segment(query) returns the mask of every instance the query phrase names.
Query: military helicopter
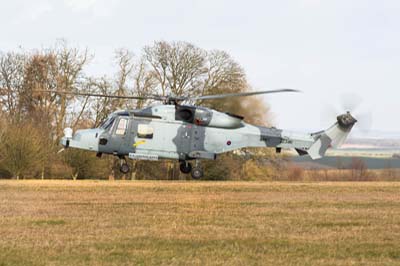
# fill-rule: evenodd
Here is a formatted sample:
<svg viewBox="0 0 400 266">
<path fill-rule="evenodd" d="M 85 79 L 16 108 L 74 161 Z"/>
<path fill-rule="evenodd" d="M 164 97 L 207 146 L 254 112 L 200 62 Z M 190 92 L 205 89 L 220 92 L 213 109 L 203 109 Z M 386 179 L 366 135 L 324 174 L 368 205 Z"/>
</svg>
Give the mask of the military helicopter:
<svg viewBox="0 0 400 266">
<path fill-rule="evenodd" d="M 246 147 L 274 147 L 279 154 L 282 149 L 295 149 L 299 155 L 308 155 L 313 159 L 321 158 L 329 147 L 339 147 L 346 139 L 352 128 L 357 121 L 349 112 L 338 116 L 336 123 L 326 130 L 308 134 L 292 132 L 275 128 L 252 125 L 243 121 L 244 117 L 234 114 L 222 112 L 199 106 L 180 104 L 189 101 L 219 99 L 233 97 L 290 92 L 297 92 L 297 90 L 289 89 L 278 89 L 270 90 L 198 96 L 194 97 L 186 96 L 162 96 L 158 95 L 136 96 L 123 96 L 60 91 L 51 91 L 60 94 L 68 94 L 91 97 L 104 97 L 122 99 L 150 100 L 161 101 L 162 104 L 147 107 L 143 109 L 118 111 L 111 114 L 98 128 L 77 130 L 74 135 L 72 128 L 66 128 L 60 141 L 64 148 L 76 148 L 96 152 L 99 158 L 104 154 L 111 154 L 117 156 L 120 160 L 120 171 L 127 174 L 130 170 L 126 159 L 155 161 L 161 159 L 170 159 L 179 160 L 181 173 L 190 174 L 195 180 L 203 177 L 203 170 L 199 163 L 199 159 L 208 159 L 215 160 L 218 154 Z"/>
</svg>

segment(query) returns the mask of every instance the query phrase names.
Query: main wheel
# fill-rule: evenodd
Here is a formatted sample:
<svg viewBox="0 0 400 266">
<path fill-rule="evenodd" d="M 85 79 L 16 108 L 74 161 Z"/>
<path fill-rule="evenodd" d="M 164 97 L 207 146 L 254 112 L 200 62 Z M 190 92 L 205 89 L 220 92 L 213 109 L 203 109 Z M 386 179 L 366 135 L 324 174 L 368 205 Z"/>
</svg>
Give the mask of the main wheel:
<svg viewBox="0 0 400 266">
<path fill-rule="evenodd" d="M 191 171 L 191 175 L 193 179 L 201 179 L 199 178 L 203 177 L 204 173 L 202 168 L 198 167 L 194 167 Z"/>
<path fill-rule="evenodd" d="M 191 172 L 192 168 L 192 167 L 191 163 L 185 162 L 187 161 L 182 161 L 180 164 L 180 171 L 185 174 L 187 174 Z"/>
<path fill-rule="evenodd" d="M 130 168 L 128 164 L 127 163 L 123 163 L 122 165 L 121 163 L 120 170 L 123 174 L 126 174 L 130 172 Z"/>
</svg>

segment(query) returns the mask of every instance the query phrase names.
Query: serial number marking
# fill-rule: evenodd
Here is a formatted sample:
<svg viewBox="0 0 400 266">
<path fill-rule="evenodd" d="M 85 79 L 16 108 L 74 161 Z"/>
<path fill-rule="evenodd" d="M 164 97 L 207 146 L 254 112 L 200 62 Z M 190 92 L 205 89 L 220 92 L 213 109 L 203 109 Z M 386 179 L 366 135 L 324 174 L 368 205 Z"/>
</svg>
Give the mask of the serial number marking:
<svg viewBox="0 0 400 266">
<path fill-rule="evenodd" d="M 155 161 L 159 160 L 158 155 L 139 154 L 135 153 L 129 153 L 129 156 L 127 156 L 131 159 L 138 160 L 146 160 Z"/>
</svg>

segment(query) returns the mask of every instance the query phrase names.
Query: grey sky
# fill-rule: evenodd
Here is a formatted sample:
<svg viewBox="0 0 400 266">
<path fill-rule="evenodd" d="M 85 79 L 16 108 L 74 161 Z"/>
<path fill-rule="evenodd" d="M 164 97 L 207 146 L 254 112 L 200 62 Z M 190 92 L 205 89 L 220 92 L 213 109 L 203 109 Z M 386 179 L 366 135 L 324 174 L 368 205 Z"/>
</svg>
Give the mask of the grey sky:
<svg viewBox="0 0 400 266">
<path fill-rule="evenodd" d="M 126 47 L 138 54 L 143 46 L 150 44 L 155 40 L 181 40 L 191 42 L 205 49 L 219 49 L 227 51 L 245 68 L 251 84 L 257 89 L 294 88 L 304 90 L 302 95 L 274 95 L 265 98 L 271 106 L 276 124 L 282 128 L 303 129 L 320 129 L 332 124 L 334 118 L 321 119 L 321 113 L 326 114 L 326 103 L 340 109 L 340 99 L 345 95 L 359 95 L 363 100 L 360 112 L 373 111 L 373 126 L 374 130 L 400 131 L 399 107 L 400 69 L 400 1 L 343 1 L 339 0 L 331 1 L 301 0 L 297 1 L 235 1 L 229 0 L 173 1 L 73 0 L 54 1 L 46 0 L 28 1 L 20 0 L 8 1 L 0 0 L 0 22 L 2 32 L 0 51 L 14 50 L 21 46 L 28 49 L 52 45 L 58 38 L 64 38 L 72 45 L 89 48 L 96 56 L 88 70 L 97 74 L 110 74 L 113 52 L 117 48 Z"/>
</svg>

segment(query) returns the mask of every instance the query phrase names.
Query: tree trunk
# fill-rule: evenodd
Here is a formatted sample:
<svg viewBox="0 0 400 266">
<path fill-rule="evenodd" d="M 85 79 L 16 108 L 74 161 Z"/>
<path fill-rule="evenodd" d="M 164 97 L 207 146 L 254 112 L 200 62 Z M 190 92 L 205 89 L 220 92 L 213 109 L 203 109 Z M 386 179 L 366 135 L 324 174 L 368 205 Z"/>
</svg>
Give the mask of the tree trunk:
<svg viewBox="0 0 400 266">
<path fill-rule="evenodd" d="M 77 180 L 78 174 L 78 172 L 74 174 L 73 173 L 72 177 L 74 181 Z"/>
<path fill-rule="evenodd" d="M 114 169 L 112 169 L 110 175 L 108 177 L 109 182 L 110 181 L 114 181 L 115 179 Z"/>
</svg>

